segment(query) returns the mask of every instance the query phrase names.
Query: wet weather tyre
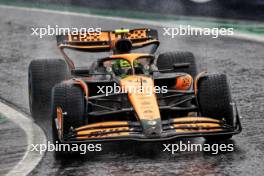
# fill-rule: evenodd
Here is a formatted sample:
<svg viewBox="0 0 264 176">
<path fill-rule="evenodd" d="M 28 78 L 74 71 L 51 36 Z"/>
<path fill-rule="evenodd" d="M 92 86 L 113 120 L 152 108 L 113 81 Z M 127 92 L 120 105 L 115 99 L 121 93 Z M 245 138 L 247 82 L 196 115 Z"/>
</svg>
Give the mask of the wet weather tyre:
<svg viewBox="0 0 264 176">
<path fill-rule="evenodd" d="M 174 64 L 181 63 L 188 63 L 190 64 L 188 68 L 180 68 L 174 71 L 179 72 L 183 72 L 189 74 L 194 78 L 197 74 L 197 68 L 196 61 L 194 55 L 190 52 L 167 52 L 159 55 L 157 61 L 157 66 L 159 70 L 161 70 L 172 69 Z"/>
<path fill-rule="evenodd" d="M 71 83 L 60 83 L 55 86 L 52 91 L 52 118 L 53 136 L 53 140 L 58 141 L 58 135 L 56 127 L 54 122 L 57 117 L 57 108 L 60 107 L 65 114 L 64 116 L 63 114 L 63 134 L 67 134 L 70 130 L 70 128 L 76 128 L 85 124 L 85 100 L 83 92 L 81 88 L 77 85 L 75 85 Z"/>
<path fill-rule="evenodd" d="M 51 91 L 53 86 L 69 77 L 69 72 L 68 67 L 65 62 L 64 60 L 58 59 L 43 59 L 39 60 L 34 60 L 30 63 L 28 71 L 28 82 L 29 102 L 30 110 L 32 114 L 33 118 L 34 117 L 39 113 L 50 109 Z"/>
<path fill-rule="evenodd" d="M 230 87 L 228 81 L 227 76 L 223 74 L 213 74 L 211 75 L 207 75 L 201 78 L 198 82 L 198 93 L 197 98 L 201 115 L 205 117 L 209 117 L 221 120 L 224 119 L 227 125 L 231 126 L 232 128 L 234 125 L 234 121 L 233 108 L 231 104 L 232 100 L 230 91 Z M 212 136 L 204 137 L 208 140 L 223 140 L 228 139 L 232 137 L 232 135 L 222 135 L 218 136 Z"/>
</svg>

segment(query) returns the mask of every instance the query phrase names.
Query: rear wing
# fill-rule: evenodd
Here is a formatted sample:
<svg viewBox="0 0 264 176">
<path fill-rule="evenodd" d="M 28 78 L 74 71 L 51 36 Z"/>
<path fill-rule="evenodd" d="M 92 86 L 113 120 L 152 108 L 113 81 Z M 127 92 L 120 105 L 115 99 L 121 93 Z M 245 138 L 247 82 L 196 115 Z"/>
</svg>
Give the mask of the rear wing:
<svg viewBox="0 0 264 176">
<path fill-rule="evenodd" d="M 58 47 L 62 49 L 64 48 L 68 48 L 80 50 L 85 50 L 89 52 L 100 52 L 113 50 L 115 46 L 115 42 L 119 40 L 120 39 L 126 39 L 130 40 L 132 45 L 132 49 L 140 48 L 148 45 L 155 44 L 156 46 L 155 50 L 156 50 L 159 44 L 158 38 L 158 34 L 157 30 L 151 29 L 143 28 L 141 29 L 134 29 L 130 30 L 126 29 L 120 29 L 113 31 L 107 31 L 88 33 L 69 34 L 65 35 L 58 35 L 56 36 L 57 42 Z"/>
</svg>

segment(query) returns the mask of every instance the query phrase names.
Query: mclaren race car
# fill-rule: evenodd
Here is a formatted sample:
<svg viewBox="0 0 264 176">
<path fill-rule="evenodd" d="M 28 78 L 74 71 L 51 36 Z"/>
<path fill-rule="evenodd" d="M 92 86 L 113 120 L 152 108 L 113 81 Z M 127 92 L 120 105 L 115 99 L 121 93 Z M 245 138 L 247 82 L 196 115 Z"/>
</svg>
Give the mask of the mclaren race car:
<svg viewBox="0 0 264 176">
<path fill-rule="evenodd" d="M 204 137 L 209 140 L 221 140 L 230 138 L 241 131 L 240 117 L 236 105 L 231 97 L 229 84 L 226 74 L 210 74 L 205 72 L 197 73 L 195 56 L 190 52 L 168 52 L 157 55 L 154 54 L 159 45 L 158 32 L 153 29 L 142 28 L 130 30 L 126 29 L 120 29 L 112 31 L 104 31 L 86 34 L 70 34 L 57 36 L 57 45 L 65 60 L 56 59 L 33 60 L 29 67 L 29 97 L 30 107 L 33 117 L 38 115 L 45 107 L 50 106 L 50 111 L 52 122 L 53 140 L 62 143 L 81 143 L 103 141 L 127 140 L 150 141 L 168 140 L 179 137 Z M 65 48 L 85 52 L 111 52 L 109 56 L 97 59 L 88 67 L 77 67 L 65 51 Z M 137 51 L 147 47 L 151 51 L 142 53 Z"/>
</svg>

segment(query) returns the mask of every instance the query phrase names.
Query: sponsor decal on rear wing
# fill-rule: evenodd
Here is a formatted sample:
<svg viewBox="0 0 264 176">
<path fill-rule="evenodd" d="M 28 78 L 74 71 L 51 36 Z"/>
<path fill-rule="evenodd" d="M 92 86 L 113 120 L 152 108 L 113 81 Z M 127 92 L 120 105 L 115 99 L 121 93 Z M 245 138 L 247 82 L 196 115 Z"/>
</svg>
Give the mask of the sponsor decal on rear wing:
<svg viewBox="0 0 264 176">
<path fill-rule="evenodd" d="M 116 41 L 120 39 L 127 39 L 131 41 L 132 45 L 132 49 L 143 47 L 151 44 L 155 44 L 158 45 L 159 43 L 158 38 L 158 34 L 157 30 L 151 29 L 143 28 L 141 29 L 135 29 L 131 30 L 127 29 L 119 29 L 112 31 L 104 31 L 96 32 L 82 33 L 74 34 L 70 33 L 66 35 L 58 35 L 56 36 L 57 40 L 57 44 L 59 48 L 64 48 L 81 49 L 87 50 L 92 52 L 107 51 L 111 50 L 114 46 Z"/>
</svg>

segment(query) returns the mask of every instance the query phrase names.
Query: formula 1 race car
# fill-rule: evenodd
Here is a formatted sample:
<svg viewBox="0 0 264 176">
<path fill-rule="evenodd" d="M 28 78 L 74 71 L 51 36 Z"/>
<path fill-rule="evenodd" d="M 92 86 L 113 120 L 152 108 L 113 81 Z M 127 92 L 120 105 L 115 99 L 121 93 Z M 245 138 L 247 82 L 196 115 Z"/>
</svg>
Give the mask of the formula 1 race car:
<svg viewBox="0 0 264 176">
<path fill-rule="evenodd" d="M 155 56 L 154 54 L 159 45 L 157 30 L 144 28 L 145 29 L 120 29 L 113 31 L 102 31 L 98 33 L 57 35 L 57 45 L 66 60 L 55 59 L 33 60 L 29 67 L 29 96 L 30 108 L 33 116 L 37 115 L 43 107 L 51 105 L 51 112 L 53 136 L 54 141 L 61 143 L 81 143 L 103 141 L 127 140 L 150 141 L 168 140 L 179 137 L 204 137 L 209 140 L 219 140 L 228 139 L 241 131 L 240 117 L 236 106 L 230 95 L 230 89 L 226 74 L 209 74 L 205 72 L 197 73 L 196 61 L 192 52 L 168 52 Z M 102 52 L 111 51 L 112 55 L 99 59 L 92 63 L 90 67 L 76 67 L 65 51 L 65 48 L 88 52 Z M 150 52 L 143 53 L 131 52 L 144 48 L 149 47 Z"/>
</svg>

